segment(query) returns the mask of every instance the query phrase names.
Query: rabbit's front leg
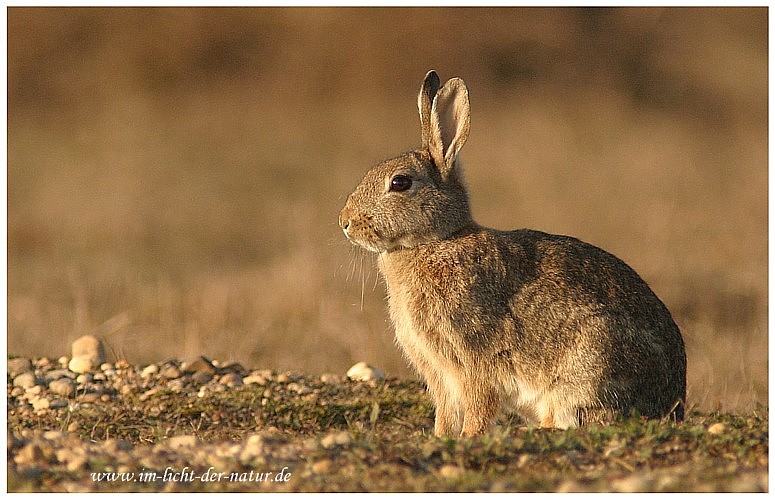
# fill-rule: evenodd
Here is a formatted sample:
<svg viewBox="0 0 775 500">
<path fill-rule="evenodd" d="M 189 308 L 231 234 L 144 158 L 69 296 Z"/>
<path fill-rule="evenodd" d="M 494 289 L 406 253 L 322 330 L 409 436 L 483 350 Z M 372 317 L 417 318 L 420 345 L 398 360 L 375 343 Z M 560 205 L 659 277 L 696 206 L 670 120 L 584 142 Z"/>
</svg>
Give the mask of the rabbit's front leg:
<svg viewBox="0 0 775 500">
<path fill-rule="evenodd" d="M 500 408 L 501 399 L 499 392 L 486 384 L 472 384 L 468 387 L 464 397 L 464 415 L 462 431 L 462 436 L 468 437 L 480 435 L 487 431 L 493 424 Z"/>
<path fill-rule="evenodd" d="M 435 405 L 434 435 L 439 437 L 446 436 L 459 436 L 463 421 L 463 410 L 458 393 L 454 387 L 449 387 L 447 381 L 441 376 L 435 373 L 431 376 L 426 377 L 429 391 Z"/>
<path fill-rule="evenodd" d="M 436 403 L 436 407 L 434 429 L 434 435 L 438 437 L 449 436 L 455 436 L 460 435 L 460 431 L 462 424 L 461 412 L 458 406 L 450 401 L 446 394 L 438 399 Z"/>
</svg>

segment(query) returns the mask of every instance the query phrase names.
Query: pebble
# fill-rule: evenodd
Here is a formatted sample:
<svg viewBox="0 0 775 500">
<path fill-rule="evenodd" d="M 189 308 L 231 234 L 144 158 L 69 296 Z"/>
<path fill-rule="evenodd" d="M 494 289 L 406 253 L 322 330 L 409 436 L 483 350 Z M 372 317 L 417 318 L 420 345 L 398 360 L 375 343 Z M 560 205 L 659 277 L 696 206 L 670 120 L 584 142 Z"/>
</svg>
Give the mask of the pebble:
<svg viewBox="0 0 775 500">
<path fill-rule="evenodd" d="M 718 422 L 709 426 L 707 430 L 708 433 L 714 435 L 718 435 L 724 433 L 727 429 L 725 424 L 723 423 Z"/>
<path fill-rule="evenodd" d="M 63 378 L 75 379 L 77 374 L 67 369 L 55 369 L 57 370 L 52 370 L 47 373 L 45 378 L 50 381 L 53 380 Z"/>
<path fill-rule="evenodd" d="M 68 398 L 74 396 L 76 391 L 76 385 L 74 381 L 68 378 L 59 378 L 61 379 L 52 380 L 49 384 L 49 390 L 55 394 Z"/>
<path fill-rule="evenodd" d="M 68 364 L 68 368 L 72 371 L 76 373 L 81 374 L 93 371 L 95 367 L 95 365 L 91 359 L 87 357 L 73 357 Z"/>
<path fill-rule="evenodd" d="M 81 374 L 76 377 L 76 381 L 77 383 L 82 385 L 87 384 L 92 382 L 93 378 L 91 374 L 87 373 L 83 374 Z"/>
<path fill-rule="evenodd" d="M 239 460 L 243 463 L 250 463 L 257 457 L 261 456 L 264 452 L 264 448 L 268 440 L 262 434 L 253 434 L 246 439 L 243 447 L 239 455 Z"/>
<path fill-rule="evenodd" d="M 128 451 L 133 448 L 131 444 L 127 441 L 120 439 L 112 438 L 105 440 L 103 445 L 106 451 L 111 454 L 114 455 L 122 451 Z M 186 436 L 178 436 L 181 437 L 188 437 Z"/>
<path fill-rule="evenodd" d="M 46 357 L 41 357 L 36 360 L 34 364 L 36 368 L 47 369 L 49 368 L 53 365 L 50 359 Z"/>
<path fill-rule="evenodd" d="M 39 385 L 35 385 L 33 386 L 25 389 L 25 395 L 38 395 L 42 393 L 44 389 L 43 386 Z"/>
<path fill-rule="evenodd" d="M 142 369 L 141 373 L 141 377 L 144 378 L 149 378 L 153 375 L 158 373 L 159 371 L 159 367 L 155 364 L 151 364 Z"/>
<path fill-rule="evenodd" d="M 256 384 L 259 385 L 266 385 L 267 381 L 267 378 L 261 374 L 256 374 L 252 373 L 243 379 L 243 384 L 248 385 Z"/>
<path fill-rule="evenodd" d="M 14 377 L 13 381 L 13 385 L 24 389 L 28 389 L 36 385 L 36 378 L 33 372 L 28 371 Z"/>
<path fill-rule="evenodd" d="M 345 431 L 341 431 L 339 432 L 333 432 L 328 434 L 321 439 L 320 443 L 322 447 L 328 449 L 336 447 L 345 447 L 351 444 L 352 440 L 349 434 Z"/>
<path fill-rule="evenodd" d="M 220 383 L 228 387 L 240 387 L 244 385 L 243 378 L 239 373 L 235 372 L 227 373 L 220 378 Z"/>
<path fill-rule="evenodd" d="M 213 377 L 213 373 L 206 371 L 197 371 L 192 375 L 191 380 L 195 385 L 200 386 L 205 384 L 209 382 Z"/>
<path fill-rule="evenodd" d="M 210 360 L 203 356 L 200 356 L 184 362 L 181 365 L 181 369 L 185 372 L 190 373 L 201 372 L 205 372 L 211 374 L 215 374 L 217 370 Z"/>
<path fill-rule="evenodd" d="M 56 453 L 56 457 L 58 462 L 65 464 L 66 468 L 69 472 L 75 472 L 81 470 L 87 462 L 87 455 L 83 448 L 74 447 L 76 448 L 65 447 L 57 450 Z"/>
<path fill-rule="evenodd" d="M 31 442 L 23 446 L 14 459 L 15 462 L 20 465 L 29 465 L 44 459 L 45 455 L 41 445 L 35 442 Z"/>
<path fill-rule="evenodd" d="M 632 493 L 652 491 L 653 479 L 645 474 L 641 473 L 632 474 L 623 478 L 611 481 L 612 491 L 624 493 Z"/>
<path fill-rule="evenodd" d="M 440 467 L 438 472 L 440 476 L 449 479 L 454 479 L 458 477 L 462 474 L 463 470 L 459 467 L 455 465 L 449 464 L 445 464 Z"/>
<path fill-rule="evenodd" d="M 168 438 L 165 442 L 170 449 L 178 449 L 184 447 L 192 447 L 196 445 L 199 441 L 197 437 L 193 435 L 181 435 Z"/>
<path fill-rule="evenodd" d="M 347 377 L 356 381 L 364 381 L 379 380 L 384 378 L 384 373 L 380 370 L 371 366 L 364 362 L 358 362 L 347 371 Z"/>
<path fill-rule="evenodd" d="M 95 369 L 105 362 L 105 354 L 103 344 L 95 337 L 91 335 L 85 335 L 75 340 L 71 346 L 72 358 L 85 358 L 90 360 Z"/>
<path fill-rule="evenodd" d="M 329 459 L 323 459 L 313 463 L 311 468 L 313 473 L 318 474 L 326 474 L 330 472 L 333 465 L 333 461 Z"/>
<path fill-rule="evenodd" d="M 165 367 L 159 371 L 159 376 L 168 379 L 175 379 L 181 376 L 181 372 L 175 365 L 170 365 Z"/>
<path fill-rule="evenodd" d="M 287 387 L 289 391 L 294 392 L 299 395 L 303 395 L 308 394 L 312 392 L 311 388 L 305 385 L 294 382 L 289 383 Z"/>
<path fill-rule="evenodd" d="M 325 373 L 320 376 L 320 382 L 328 384 L 335 384 L 343 382 L 343 377 L 339 375 L 329 373 Z"/>
<path fill-rule="evenodd" d="M 8 360 L 7 365 L 7 370 L 8 374 L 12 377 L 22 374 L 26 372 L 31 372 L 33 369 L 33 365 L 30 359 L 26 358 L 14 358 Z"/>
<path fill-rule="evenodd" d="M 50 406 L 50 402 L 47 398 L 43 397 L 36 397 L 31 400 L 31 404 L 34 410 L 39 410 L 48 409 Z"/>
</svg>

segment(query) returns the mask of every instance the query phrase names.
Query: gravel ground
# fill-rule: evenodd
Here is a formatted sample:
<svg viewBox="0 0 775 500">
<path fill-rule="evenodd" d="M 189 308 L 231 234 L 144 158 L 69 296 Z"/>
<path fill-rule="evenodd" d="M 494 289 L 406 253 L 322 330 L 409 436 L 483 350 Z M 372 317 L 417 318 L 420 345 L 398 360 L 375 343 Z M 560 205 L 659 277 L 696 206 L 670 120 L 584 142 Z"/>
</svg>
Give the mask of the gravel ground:
<svg viewBox="0 0 775 500">
<path fill-rule="evenodd" d="M 748 415 L 691 413 L 682 424 L 631 419 L 606 426 L 564 431 L 523 428 L 516 419 L 507 419 L 491 434 L 477 439 L 439 439 L 431 436 L 433 410 L 420 383 L 381 378 L 381 374 L 361 365 L 348 376 L 332 374 L 318 376 L 247 369 L 236 363 L 221 363 L 202 357 L 182 361 L 172 360 L 141 367 L 121 361 L 88 367 L 72 363 L 73 358 L 8 359 L 8 491 L 629 491 L 768 491 L 768 409 L 760 408 Z M 90 368 L 79 374 L 70 368 Z"/>
</svg>

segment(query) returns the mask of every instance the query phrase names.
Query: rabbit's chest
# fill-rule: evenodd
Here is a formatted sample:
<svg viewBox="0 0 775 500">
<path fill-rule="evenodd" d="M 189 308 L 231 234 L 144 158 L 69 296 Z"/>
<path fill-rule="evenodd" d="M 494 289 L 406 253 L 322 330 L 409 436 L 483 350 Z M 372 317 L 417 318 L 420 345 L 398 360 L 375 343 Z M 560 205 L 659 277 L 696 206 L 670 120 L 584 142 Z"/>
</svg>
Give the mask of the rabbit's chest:
<svg viewBox="0 0 775 500">
<path fill-rule="evenodd" d="M 452 324 L 447 311 L 442 301 L 436 300 L 421 292 L 394 284 L 388 286 L 389 295 L 388 300 L 391 318 L 395 328 L 396 339 L 407 355 L 417 365 L 427 365 L 435 371 L 448 370 L 460 364 L 459 353 L 453 340 L 454 336 Z"/>
</svg>

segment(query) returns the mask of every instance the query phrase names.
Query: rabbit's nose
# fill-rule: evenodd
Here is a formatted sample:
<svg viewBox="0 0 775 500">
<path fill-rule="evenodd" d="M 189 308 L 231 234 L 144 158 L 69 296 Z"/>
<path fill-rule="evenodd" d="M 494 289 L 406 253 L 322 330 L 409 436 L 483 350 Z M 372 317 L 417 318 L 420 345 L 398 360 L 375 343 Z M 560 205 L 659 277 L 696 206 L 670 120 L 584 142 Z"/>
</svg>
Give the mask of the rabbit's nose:
<svg viewBox="0 0 775 500">
<path fill-rule="evenodd" d="M 339 219 L 338 219 L 340 227 L 342 228 L 342 230 L 346 232 L 349 226 L 351 221 L 349 217 L 349 214 L 345 213 L 344 209 L 339 215 Z"/>
</svg>

